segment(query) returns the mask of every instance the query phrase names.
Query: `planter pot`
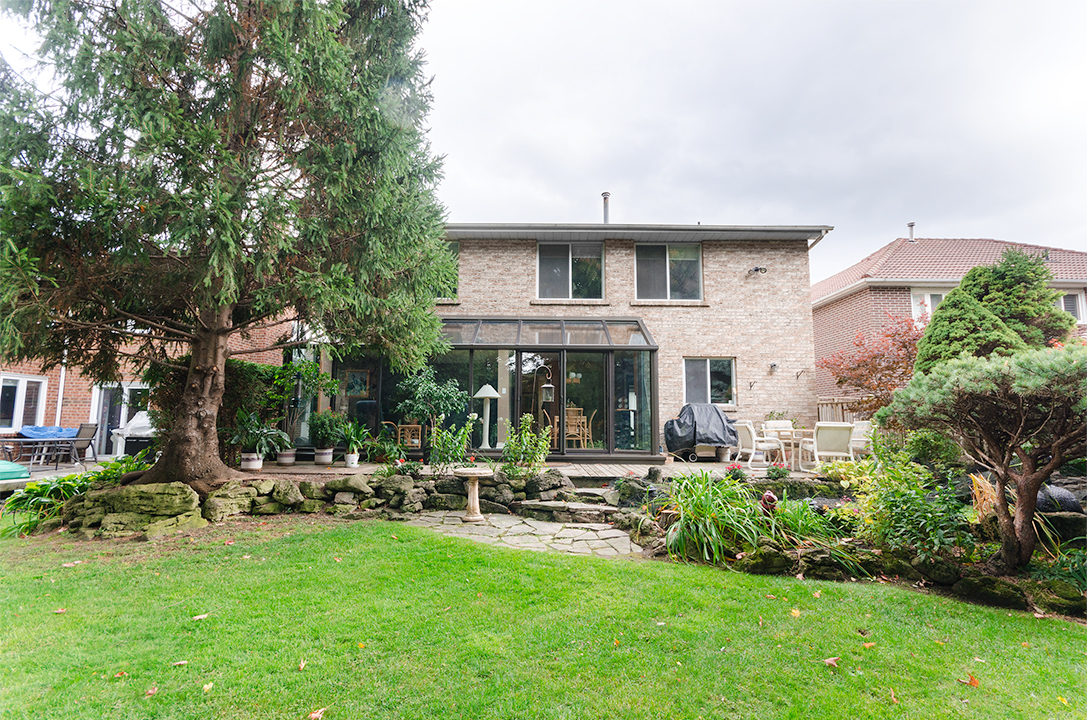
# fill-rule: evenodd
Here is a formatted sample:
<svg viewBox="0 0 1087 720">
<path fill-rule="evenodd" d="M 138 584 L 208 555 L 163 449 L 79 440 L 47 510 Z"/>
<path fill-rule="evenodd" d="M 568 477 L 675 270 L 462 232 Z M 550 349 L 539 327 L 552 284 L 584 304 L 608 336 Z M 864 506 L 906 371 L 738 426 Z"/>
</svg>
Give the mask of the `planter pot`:
<svg viewBox="0 0 1087 720">
<path fill-rule="evenodd" d="M 241 452 L 241 470 L 261 470 L 263 465 L 263 458 L 259 453 Z"/>
<path fill-rule="evenodd" d="M 283 466 L 290 466 L 295 464 L 296 458 L 296 448 L 290 448 L 288 449 L 277 451 L 277 464 Z"/>
<path fill-rule="evenodd" d="M 331 465 L 333 461 L 332 459 L 334 450 L 334 448 L 318 448 L 314 450 L 314 465 Z"/>
<path fill-rule="evenodd" d="M 345 453 L 344 458 L 345 462 L 345 466 L 349 468 L 354 468 L 358 467 L 359 463 L 359 453 Z"/>
</svg>

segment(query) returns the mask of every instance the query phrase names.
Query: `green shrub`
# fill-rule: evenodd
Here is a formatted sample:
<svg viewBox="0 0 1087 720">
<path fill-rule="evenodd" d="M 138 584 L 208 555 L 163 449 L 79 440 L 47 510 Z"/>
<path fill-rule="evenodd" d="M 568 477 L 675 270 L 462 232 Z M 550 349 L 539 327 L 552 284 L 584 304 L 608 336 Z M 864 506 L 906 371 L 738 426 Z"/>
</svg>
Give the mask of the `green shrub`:
<svg viewBox="0 0 1087 720">
<path fill-rule="evenodd" d="M 1036 556 L 1029 569 L 1032 577 L 1039 580 L 1061 580 L 1070 584 L 1077 588 L 1080 592 L 1087 593 L 1087 549 L 1077 548 L 1058 550 L 1057 556 L 1047 561 L 1039 561 Z"/>
<path fill-rule="evenodd" d="M 839 460 L 827 463 L 822 463 L 817 469 L 818 476 L 837 482 L 846 488 L 859 484 L 871 476 L 875 465 L 869 460 L 852 461 L 848 460 Z"/>
<path fill-rule="evenodd" d="M 511 425 L 508 429 L 507 439 L 502 451 L 501 462 L 501 471 L 506 477 L 516 481 L 524 481 L 540 473 L 544 467 L 544 461 L 551 448 L 551 428 L 542 425 L 537 432 L 532 429 L 533 419 L 532 415 L 527 413 L 521 416 L 519 426 L 515 427 Z"/>
<path fill-rule="evenodd" d="M 310 441 L 313 447 L 322 449 L 334 447 L 340 438 L 342 429 L 346 421 L 345 417 L 330 410 L 322 412 L 311 413 L 308 421 L 310 436 Z"/>
<path fill-rule="evenodd" d="M 477 417 L 475 413 L 471 413 L 465 423 L 458 429 L 454 424 L 448 430 L 442 427 L 442 416 L 432 430 L 430 443 L 430 465 L 436 474 L 446 474 L 448 470 L 461 466 L 465 463 L 468 453 L 471 433 Z"/>
<path fill-rule="evenodd" d="M 929 558 L 946 553 L 956 546 L 969 549 L 973 547 L 973 538 L 960 513 L 961 505 L 946 486 L 937 486 L 928 470 L 909 459 L 908 453 L 901 452 L 884 458 L 878 472 L 860 484 L 857 495 L 864 519 L 863 532 L 876 543 L 892 549 L 910 549 L 922 558 Z"/>
</svg>

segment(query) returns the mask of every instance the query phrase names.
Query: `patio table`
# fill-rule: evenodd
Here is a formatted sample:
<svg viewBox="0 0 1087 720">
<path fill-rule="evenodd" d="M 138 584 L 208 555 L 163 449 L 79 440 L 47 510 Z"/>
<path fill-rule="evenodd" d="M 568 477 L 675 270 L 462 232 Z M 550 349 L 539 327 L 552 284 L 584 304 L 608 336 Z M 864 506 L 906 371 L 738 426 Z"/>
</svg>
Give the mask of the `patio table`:
<svg viewBox="0 0 1087 720">
<path fill-rule="evenodd" d="M 50 462 L 54 463 L 54 469 L 58 469 L 61 457 L 65 456 L 76 458 L 76 462 L 81 466 L 86 467 L 79 459 L 79 454 L 75 446 L 76 438 L 72 437 L 37 438 L 5 437 L 0 440 L 0 446 L 7 460 L 13 462 L 27 462 L 29 471 L 34 473 L 36 464 L 39 470 L 44 470 Z"/>
<path fill-rule="evenodd" d="M 814 438 L 814 430 L 804 428 L 787 430 L 783 429 L 768 429 L 764 427 L 762 431 L 763 436 L 774 437 L 780 440 L 786 449 L 791 470 L 796 471 L 801 471 L 800 454 L 802 440 Z"/>
</svg>

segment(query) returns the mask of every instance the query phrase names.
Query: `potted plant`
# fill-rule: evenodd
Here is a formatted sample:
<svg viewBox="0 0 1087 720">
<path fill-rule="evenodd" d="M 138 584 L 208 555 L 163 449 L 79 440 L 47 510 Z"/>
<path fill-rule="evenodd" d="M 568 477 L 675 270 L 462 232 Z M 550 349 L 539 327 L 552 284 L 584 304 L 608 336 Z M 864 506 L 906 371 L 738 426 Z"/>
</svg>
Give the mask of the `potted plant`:
<svg viewBox="0 0 1087 720">
<path fill-rule="evenodd" d="M 239 410 L 236 416 L 235 433 L 228 442 L 240 448 L 242 456 L 241 463 L 241 470 L 262 470 L 264 456 L 288 446 L 291 440 L 285 432 L 262 421 L 256 412 L 247 413 Z"/>
<path fill-rule="evenodd" d="M 331 465 L 335 445 L 340 436 L 340 430 L 344 422 L 344 417 L 330 411 L 311 413 L 309 420 L 310 440 L 315 449 L 314 464 Z"/>
<path fill-rule="evenodd" d="M 369 438 L 369 434 L 368 429 L 356 422 L 352 421 L 345 421 L 340 429 L 340 438 L 345 445 L 345 466 L 351 468 L 358 467 L 360 450 Z"/>
</svg>

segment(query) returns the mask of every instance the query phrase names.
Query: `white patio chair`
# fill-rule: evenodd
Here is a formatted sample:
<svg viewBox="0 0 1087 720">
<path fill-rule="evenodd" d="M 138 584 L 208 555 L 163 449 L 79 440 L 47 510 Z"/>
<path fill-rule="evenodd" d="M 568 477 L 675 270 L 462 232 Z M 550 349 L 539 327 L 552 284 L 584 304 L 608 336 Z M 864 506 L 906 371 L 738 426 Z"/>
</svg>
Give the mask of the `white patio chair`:
<svg viewBox="0 0 1087 720">
<path fill-rule="evenodd" d="M 852 445 L 853 424 L 841 422 L 816 422 L 812 438 L 802 440 L 800 446 L 801 460 L 800 464 L 803 469 L 803 460 L 805 451 L 812 455 L 814 468 L 827 459 L 842 458 L 854 460 Z"/>
<path fill-rule="evenodd" d="M 851 441 L 851 445 L 855 455 L 871 455 L 871 443 L 872 421 L 863 420 L 861 421 L 855 421 Z"/>
<path fill-rule="evenodd" d="M 771 453 L 776 452 L 783 463 L 785 458 L 784 445 L 779 438 L 757 435 L 753 423 L 744 419 L 733 423 L 738 435 L 739 446 L 736 457 L 737 461 L 741 460 L 745 453 L 748 457 L 748 468 L 755 469 L 754 461 L 757 454 L 762 453 L 765 465 L 759 467 L 768 467 L 771 463 L 770 459 Z"/>
</svg>

